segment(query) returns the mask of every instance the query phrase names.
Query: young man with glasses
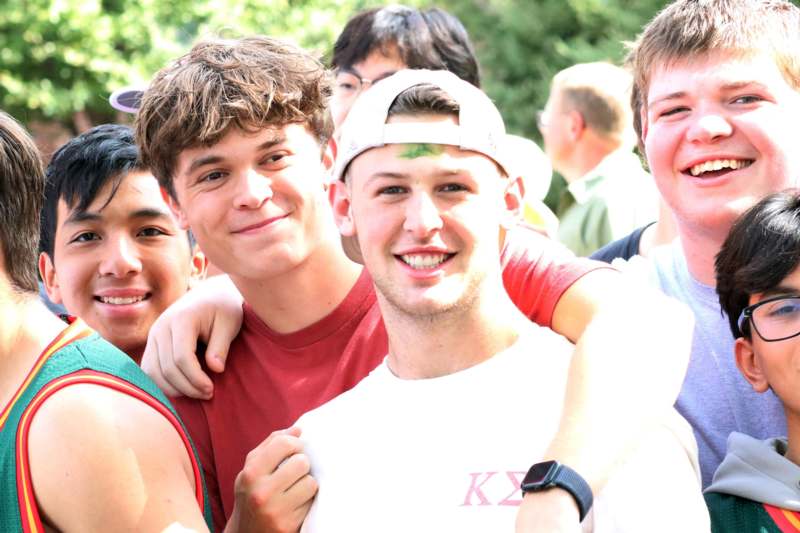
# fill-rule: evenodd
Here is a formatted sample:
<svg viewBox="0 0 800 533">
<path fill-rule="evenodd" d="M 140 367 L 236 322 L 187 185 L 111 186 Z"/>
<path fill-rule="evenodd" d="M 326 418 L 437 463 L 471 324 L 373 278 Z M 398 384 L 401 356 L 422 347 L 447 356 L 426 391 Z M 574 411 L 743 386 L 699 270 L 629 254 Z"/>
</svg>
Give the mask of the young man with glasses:
<svg viewBox="0 0 800 533">
<path fill-rule="evenodd" d="M 786 416 L 788 436 L 761 440 L 736 432 L 729 436 L 727 454 L 706 491 L 706 498 L 712 517 L 712 531 L 730 533 L 798 531 L 800 522 L 800 369 L 800 194 L 796 189 L 768 196 L 747 212 L 735 223 L 716 260 L 717 290 L 722 308 L 727 315 L 735 338 L 736 365 L 756 393 L 774 392 L 781 402 Z"/>
</svg>

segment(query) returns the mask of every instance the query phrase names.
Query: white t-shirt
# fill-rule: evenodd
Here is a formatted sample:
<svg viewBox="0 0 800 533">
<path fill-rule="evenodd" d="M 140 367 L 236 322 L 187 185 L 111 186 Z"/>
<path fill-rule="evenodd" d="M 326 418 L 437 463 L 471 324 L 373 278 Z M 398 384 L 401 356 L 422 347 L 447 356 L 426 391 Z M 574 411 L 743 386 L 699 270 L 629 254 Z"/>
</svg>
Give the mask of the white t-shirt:
<svg viewBox="0 0 800 533">
<path fill-rule="evenodd" d="M 518 487 L 530 465 L 541 459 L 559 424 L 572 345 L 548 330 L 531 326 L 532 330 L 510 348 L 477 365 L 457 373 L 433 379 L 399 380 L 384 362 L 352 390 L 299 418 L 313 474 L 321 486 L 301 531 L 305 533 L 332 532 L 513 532 L 517 509 L 523 497 Z M 688 425 L 675 414 L 668 424 L 661 427 L 596 498 L 593 512 L 584 522 L 585 531 L 682 531 L 710 531 L 695 464 L 696 451 Z"/>
</svg>

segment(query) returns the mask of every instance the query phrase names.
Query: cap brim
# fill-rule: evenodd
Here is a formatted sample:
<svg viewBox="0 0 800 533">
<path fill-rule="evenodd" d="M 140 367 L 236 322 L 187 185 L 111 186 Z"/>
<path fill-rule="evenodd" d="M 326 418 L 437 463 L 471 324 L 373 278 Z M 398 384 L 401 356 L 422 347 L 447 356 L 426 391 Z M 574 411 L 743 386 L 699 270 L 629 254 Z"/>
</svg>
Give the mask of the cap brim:
<svg viewBox="0 0 800 533">
<path fill-rule="evenodd" d="M 137 113 L 140 106 L 142 97 L 145 89 L 138 87 L 126 87 L 117 90 L 112 93 L 109 98 L 110 105 L 117 110 L 133 114 Z"/>
</svg>

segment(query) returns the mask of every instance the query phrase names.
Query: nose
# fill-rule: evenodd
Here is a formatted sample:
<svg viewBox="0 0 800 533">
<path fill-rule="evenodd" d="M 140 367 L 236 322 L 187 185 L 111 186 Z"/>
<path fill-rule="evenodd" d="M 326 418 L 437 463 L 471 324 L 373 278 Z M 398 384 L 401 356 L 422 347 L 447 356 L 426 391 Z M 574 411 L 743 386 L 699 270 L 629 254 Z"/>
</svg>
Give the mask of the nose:
<svg viewBox="0 0 800 533">
<path fill-rule="evenodd" d="M 419 239 L 424 239 L 442 228 L 442 219 L 439 210 L 434 201 L 428 193 L 419 193 L 414 195 L 408 202 L 406 207 L 405 220 L 403 228 Z"/>
<path fill-rule="evenodd" d="M 106 239 L 106 245 L 103 250 L 103 257 L 100 264 L 100 274 L 106 276 L 110 276 L 122 278 L 132 274 L 140 273 L 142 270 L 142 264 L 138 248 L 132 237 L 125 235 L 121 235 L 116 237 L 111 236 Z"/>
<path fill-rule="evenodd" d="M 687 133 L 688 139 L 693 142 L 710 143 L 731 135 L 733 131 L 733 127 L 726 117 L 718 111 L 701 111 L 699 115 L 690 127 Z"/>
<path fill-rule="evenodd" d="M 240 179 L 234 200 L 235 206 L 240 209 L 257 209 L 265 202 L 272 198 L 273 194 L 272 187 L 272 180 L 264 175 L 256 169 L 251 168 Z"/>
</svg>

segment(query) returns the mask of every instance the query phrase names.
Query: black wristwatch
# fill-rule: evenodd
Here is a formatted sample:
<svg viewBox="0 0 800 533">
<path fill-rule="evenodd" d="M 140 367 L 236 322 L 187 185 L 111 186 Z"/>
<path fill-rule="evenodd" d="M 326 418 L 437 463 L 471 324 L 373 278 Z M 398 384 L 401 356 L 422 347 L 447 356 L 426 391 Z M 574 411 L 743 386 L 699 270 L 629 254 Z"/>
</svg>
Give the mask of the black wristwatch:
<svg viewBox="0 0 800 533">
<path fill-rule="evenodd" d="M 571 494 L 579 509 L 580 522 L 584 519 L 593 504 L 593 497 L 591 489 L 587 482 L 573 469 L 556 461 L 551 460 L 534 464 L 529 470 L 521 484 L 522 493 L 542 491 L 554 487 L 562 488 Z"/>
</svg>

